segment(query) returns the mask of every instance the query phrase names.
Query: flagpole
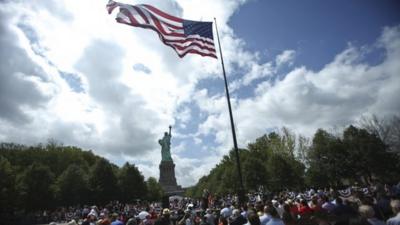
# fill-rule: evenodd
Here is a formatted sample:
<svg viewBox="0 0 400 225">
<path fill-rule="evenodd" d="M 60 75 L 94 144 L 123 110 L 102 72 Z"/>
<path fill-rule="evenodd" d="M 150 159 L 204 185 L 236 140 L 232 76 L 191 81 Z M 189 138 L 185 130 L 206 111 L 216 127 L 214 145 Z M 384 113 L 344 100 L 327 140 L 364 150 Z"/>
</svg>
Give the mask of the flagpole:
<svg viewBox="0 0 400 225">
<path fill-rule="evenodd" d="M 218 29 L 217 26 L 216 18 L 214 18 L 217 36 L 219 48 L 222 67 L 225 86 L 227 100 L 230 118 L 234 147 L 236 159 L 237 168 L 239 179 L 240 184 L 239 191 L 238 195 L 240 204 L 243 204 L 244 200 L 244 189 L 242 175 L 240 161 L 239 156 L 239 152 L 238 148 L 236 135 L 234 123 L 231 106 L 230 97 L 227 80 L 226 75 L 222 53 Z"/>
</svg>

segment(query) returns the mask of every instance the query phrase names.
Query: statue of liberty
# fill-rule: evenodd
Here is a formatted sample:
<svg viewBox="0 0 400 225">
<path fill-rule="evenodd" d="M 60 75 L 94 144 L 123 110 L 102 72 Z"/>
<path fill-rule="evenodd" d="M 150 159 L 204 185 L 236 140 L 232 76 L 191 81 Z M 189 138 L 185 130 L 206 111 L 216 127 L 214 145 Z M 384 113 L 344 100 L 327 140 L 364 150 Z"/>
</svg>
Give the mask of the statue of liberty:
<svg viewBox="0 0 400 225">
<path fill-rule="evenodd" d="M 169 133 L 165 132 L 164 135 L 164 137 L 158 141 L 161 146 L 162 161 L 173 161 L 171 155 L 170 149 L 171 141 L 170 143 L 171 137 L 171 126 L 169 126 Z"/>
</svg>

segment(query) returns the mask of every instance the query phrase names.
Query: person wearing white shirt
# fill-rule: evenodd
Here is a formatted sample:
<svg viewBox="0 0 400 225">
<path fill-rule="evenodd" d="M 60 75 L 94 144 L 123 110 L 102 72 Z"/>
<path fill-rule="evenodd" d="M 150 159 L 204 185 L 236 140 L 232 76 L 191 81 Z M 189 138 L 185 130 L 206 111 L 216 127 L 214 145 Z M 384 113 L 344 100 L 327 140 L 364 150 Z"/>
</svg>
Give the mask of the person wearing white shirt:
<svg viewBox="0 0 400 225">
<path fill-rule="evenodd" d="M 222 210 L 221 208 L 220 214 L 222 217 L 227 218 L 231 216 L 232 214 L 232 209 L 231 209 L 229 204 L 227 204 Z"/>
</svg>

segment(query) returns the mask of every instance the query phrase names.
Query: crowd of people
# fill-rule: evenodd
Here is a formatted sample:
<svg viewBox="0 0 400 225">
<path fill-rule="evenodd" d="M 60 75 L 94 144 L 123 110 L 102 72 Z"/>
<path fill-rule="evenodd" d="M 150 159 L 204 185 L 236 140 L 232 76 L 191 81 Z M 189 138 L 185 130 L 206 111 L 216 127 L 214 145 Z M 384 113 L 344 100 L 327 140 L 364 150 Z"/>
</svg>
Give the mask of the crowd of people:
<svg viewBox="0 0 400 225">
<path fill-rule="evenodd" d="M 88 207 L 63 209 L 58 211 L 53 219 L 59 221 L 66 221 L 68 225 L 192 225 L 284 225 L 305 224 L 328 225 L 356 224 L 365 225 L 400 225 L 400 183 L 392 186 L 384 185 L 377 185 L 370 187 L 352 187 L 342 190 L 309 190 L 301 193 L 297 192 L 283 191 L 279 193 L 248 193 L 246 204 L 239 204 L 237 195 L 228 195 L 224 197 L 216 197 L 205 190 L 202 199 L 193 199 L 187 198 L 173 199 L 169 202 L 169 206 L 162 208 L 162 203 L 143 204 L 139 203 L 133 204 L 124 204 L 117 202 L 113 202 L 103 207 L 92 206 Z"/>
</svg>

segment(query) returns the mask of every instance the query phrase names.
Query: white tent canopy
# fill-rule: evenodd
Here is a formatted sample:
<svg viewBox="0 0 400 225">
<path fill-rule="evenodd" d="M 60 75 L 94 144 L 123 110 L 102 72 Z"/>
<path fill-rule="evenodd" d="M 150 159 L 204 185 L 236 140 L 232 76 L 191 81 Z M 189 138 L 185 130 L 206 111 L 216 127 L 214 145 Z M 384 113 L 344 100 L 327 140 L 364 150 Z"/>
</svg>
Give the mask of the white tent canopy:
<svg viewBox="0 0 400 225">
<path fill-rule="evenodd" d="M 178 201 L 178 202 L 184 199 L 183 198 L 182 196 L 174 195 L 169 197 L 169 202 L 171 202 Z"/>
</svg>

